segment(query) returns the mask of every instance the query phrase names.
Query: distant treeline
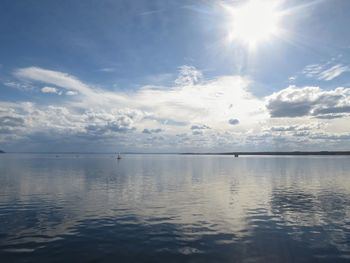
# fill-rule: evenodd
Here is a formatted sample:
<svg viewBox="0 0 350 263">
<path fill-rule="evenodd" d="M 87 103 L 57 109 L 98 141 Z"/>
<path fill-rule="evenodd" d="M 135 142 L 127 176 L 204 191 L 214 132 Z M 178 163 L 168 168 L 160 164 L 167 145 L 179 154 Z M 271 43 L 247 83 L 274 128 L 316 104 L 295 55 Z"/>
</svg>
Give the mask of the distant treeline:
<svg viewBox="0 0 350 263">
<path fill-rule="evenodd" d="M 350 151 L 302 151 L 282 152 L 274 152 L 270 151 L 272 152 L 235 152 L 215 153 L 183 153 L 181 154 L 188 155 L 237 155 L 264 155 L 269 156 L 267 155 L 273 156 L 271 155 L 282 156 L 294 156 L 319 155 L 341 155 L 345 156 L 346 155 L 350 155 Z"/>
<path fill-rule="evenodd" d="M 4 151 L 0 150 L 0 154 L 2 153 L 6 153 Z"/>
</svg>

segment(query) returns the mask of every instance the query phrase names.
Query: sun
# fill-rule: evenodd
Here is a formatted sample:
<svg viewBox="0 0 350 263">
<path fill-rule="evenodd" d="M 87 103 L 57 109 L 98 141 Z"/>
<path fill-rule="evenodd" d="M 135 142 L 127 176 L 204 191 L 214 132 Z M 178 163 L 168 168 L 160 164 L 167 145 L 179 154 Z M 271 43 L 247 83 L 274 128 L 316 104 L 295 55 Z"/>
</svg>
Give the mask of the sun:
<svg viewBox="0 0 350 263">
<path fill-rule="evenodd" d="M 230 6 L 229 11 L 230 19 L 229 26 L 229 37 L 230 41 L 239 41 L 251 48 L 255 47 L 261 42 L 270 40 L 273 36 L 277 36 L 280 30 L 279 26 L 281 18 L 281 14 L 278 9 L 278 2 L 270 0 L 249 0 L 249 1 L 235 8 Z"/>
</svg>

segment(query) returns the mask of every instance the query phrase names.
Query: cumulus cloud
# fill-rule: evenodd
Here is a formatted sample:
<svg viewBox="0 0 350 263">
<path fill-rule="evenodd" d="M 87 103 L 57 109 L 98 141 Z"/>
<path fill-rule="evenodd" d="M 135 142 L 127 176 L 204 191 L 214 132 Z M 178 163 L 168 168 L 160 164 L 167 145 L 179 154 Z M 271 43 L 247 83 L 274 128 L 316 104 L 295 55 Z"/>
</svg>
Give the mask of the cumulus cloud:
<svg viewBox="0 0 350 263">
<path fill-rule="evenodd" d="M 142 113 L 131 110 L 107 109 L 109 110 L 95 109 L 87 109 L 83 111 L 79 109 L 69 108 L 61 106 L 43 106 L 32 103 L 8 103 L 0 102 L 0 143 L 12 145 L 17 150 L 33 150 L 52 149 L 54 144 L 55 150 L 59 149 L 64 151 L 68 149 L 75 150 L 82 150 L 84 146 L 88 151 L 105 150 L 117 145 L 128 144 L 134 143 L 133 134 L 136 129 L 134 124 L 142 118 Z"/>
<path fill-rule="evenodd" d="M 227 122 L 231 125 L 238 125 L 240 123 L 238 119 L 231 119 Z"/>
<path fill-rule="evenodd" d="M 182 65 L 184 66 L 179 67 L 179 75 L 177 79 L 175 80 L 175 84 L 181 86 L 185 86 L 194 85 L 194 84 L 199 82 L 202 78 L 203 77 L 201 72 L 194 67 L 192 66 Z"/>
<path fill-rule="evenodd" d="M 209 126 L 202 124 L 195 124 L 197 125 L 193 125 L 189 128 L 192 130 L 192 135 L 204 135 L 206 130 L 210 130 L 211 128 Z"/>
<path fill-rule="evenodd" d="M 24 124 L 24 119 L 20 117 L 6 116 L 1 116 L 0 119 L 0 125 L 1 127 L 8 126 L 15 127 L 19 126 L 23 126 Z"/>
<path fill-rule="evenodd" d="M 48 93 L 59 94 L 58 89 L 54 87 L 50 87 L 46 86 L 42 88 L 41 87 L 41 92 L 44 93 Z"/>
<path fill-rule="evenodd" d="M 272 117 L 291 117 L 314 116 L 322 118 L 329 115 L 343 113 L 341 114 L 346 114 L 350 113 L 350 88 L 337 88 L 333 90 L 323 90 L 318 87 L 310 87 L 298 88 L 294 86 L 291 86 L 287 88 L 274 93 L 266 98 L 267 100 L 267 107 Z"/>
<path fill-rule="evenodd" d="M 7 108 L 1 108 L 0 106 L 0 134 L 5 135 L 14 135 L 24 129 L 26 122 L 25 123 L 25 118 L 11 109 Z M 0 142 L 1 140 L 1 135 L 0 137 Z"/>
<path fill-rule="evenodd" d="M 93 124 L 87 125 L 85 128 L 86 131 L 94 135 L 104 135 L 107 133 L 122 133 L 130 131 L 133 131 L 135 128 L 131 126 L 133 123 L 131 119 L 125 116 L 121 116 L 114 121 L 105 123 Z"/>
</svg>

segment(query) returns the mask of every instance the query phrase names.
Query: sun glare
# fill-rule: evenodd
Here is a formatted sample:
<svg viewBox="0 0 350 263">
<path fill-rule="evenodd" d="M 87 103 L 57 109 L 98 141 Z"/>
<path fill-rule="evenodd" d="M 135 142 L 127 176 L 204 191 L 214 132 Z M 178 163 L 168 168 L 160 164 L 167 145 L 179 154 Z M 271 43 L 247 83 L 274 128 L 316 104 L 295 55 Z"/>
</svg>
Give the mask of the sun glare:
<svg viewBox="0 0 350 263">
<path fill-rule="evenodd" d="M 251 0 L 246 3 L 242 5 L 235 8 L 230 8 L 230 21 L 229 37 L 231 41 L 239 41 L 247 45 L 252 48 L 261 42 L 269 40 L 272 36 L 277 36 L 279 32 L 279 24 L 281 16 L 280 12 L 277 10 L 278 6 L 276 1 L 271 1 Z"/>
</svg>

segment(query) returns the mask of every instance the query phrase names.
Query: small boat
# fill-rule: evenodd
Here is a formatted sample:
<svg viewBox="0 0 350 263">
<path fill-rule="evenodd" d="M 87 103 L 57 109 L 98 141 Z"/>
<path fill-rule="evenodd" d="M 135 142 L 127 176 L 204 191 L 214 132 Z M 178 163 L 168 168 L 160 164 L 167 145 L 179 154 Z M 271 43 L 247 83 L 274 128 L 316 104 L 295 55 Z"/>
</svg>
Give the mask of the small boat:
<svg viewBox="0 0 350 263">
<path fill-rule="evenodd" d="M 121 158 L 121 156 L 119 152 L 117 158 L 119 161 Z"/>
</svg>

